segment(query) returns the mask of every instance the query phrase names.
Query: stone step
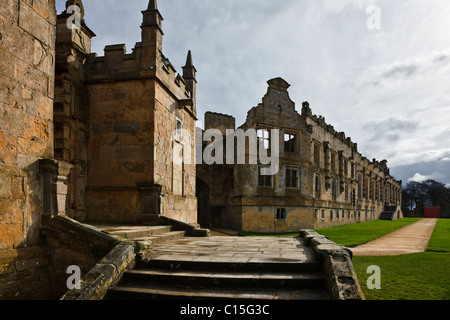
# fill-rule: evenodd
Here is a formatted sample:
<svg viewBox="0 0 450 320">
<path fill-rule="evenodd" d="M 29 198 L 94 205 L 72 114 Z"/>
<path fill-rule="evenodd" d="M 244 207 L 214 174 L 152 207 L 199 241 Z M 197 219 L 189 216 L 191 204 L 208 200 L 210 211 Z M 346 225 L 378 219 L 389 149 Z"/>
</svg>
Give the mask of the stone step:
<svg viewBox="0 0 450 320">
<path fill-rule="evenodd" d="M 303 273 L 294 273 L 284 272 L 280 273 L 272 272 L 265 273 L 227 272 L 193 271 L 159 270 L 143 269 L 138 270 L 132 270 L 125 273 L 122 280 L 124 284 L 137 283 L 147 283 L 152 285 L 156 284 L 177 285 L 181 283 L 185 286 L 194 287 L 215 287 L 246 288 L 260 288 L 273 289 L 277 288 L 304 289 L 319 289 L 325 286 L 325 280 L 323 274 L 315 272 Z"/>
<path fill-rule="evenodd" d="M 329 300 L 328 296 L 323 290 L 317 289 L 306 289 L 302 290 L 286 289 L 254 289 L 228 288 L 194 287 L 177 286 L 173 285 L 155 284 L 151 286 L 142 283 L 125 284 L 122 283 L 109 290 L 106 299 L 111 300 L 148 300 L 155 299 L 159 300 L 176 299 L 205 300 L 221 300 L 234 299 L 245 300 L 249 299 L 254 300 Z"/>
<path fill-rule="evenodd" d="M 142 237 L 134 238 L 131 240 L 140 241 L 149 241 L 153 243 L 154 244 L 183 238 L 185 236 L 185 232 L 183 231 L 170 231 L 172 232 L 168 232 L 159 234 L 155 234 L 151 236 L 146 236 Z"/>
<path fill-rule="evenodd" d="M 154 226 L 132 225 L 95 225 L 102 230 L 125 239 L 133 240 L 141 238 L 151 237 L 156 236 L 163 234 L 169 233 L 171 230 L 171 226 Z"/>
<path fill-rule="evenodd" d="M 198 271 L 223 272 L 306 272 L 315 272 L 320 271 L 321 266 L 319 262 L 315 261 L 290 262 L 282 261 L 266 261 L 254 262 L 244 261 L 240 262 L 221 260 L 214 258 L 209 261 L 206 261 L 207 259 L 195 261 L 189 261 L 187 256 L 185 261 L 180 257 L 160 256 L 156 258 L 154 257 L 148 262 L 139 262 L 138 266 L 140 269 L 145 268 L 171 270 Z"/>
</svg>

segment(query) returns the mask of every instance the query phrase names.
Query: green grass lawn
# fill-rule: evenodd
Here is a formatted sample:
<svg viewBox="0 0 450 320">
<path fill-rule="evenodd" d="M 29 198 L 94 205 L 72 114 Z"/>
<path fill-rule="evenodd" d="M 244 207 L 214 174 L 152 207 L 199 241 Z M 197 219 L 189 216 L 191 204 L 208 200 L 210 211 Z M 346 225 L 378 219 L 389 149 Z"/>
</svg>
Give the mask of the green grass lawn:
<svg viewBox="0 0 450 320">
<path fill-rule="evenodd" d="M 357 256 L 353 256 L 353 263 L 362 290 L 363 290 L 366 300 L 450 300 L 450 277 L 449 273 L 450 265 L 450 253 L 430 252 L 404 255 L 375 257 Z M 371 274 L 367 274 L 368 267 L 374 265 L 380 267 L 381 273 L 381 290 L 369 290 L 367 286 L 367 281 Z"/>
<path fill-rule="evenodd" d="M 346 225 L 323 229 L 316 229 L 317 232 L 325 236 L 334 242 L 349 247 L 360 245 L 374 240 L 382 236 L 392 232 L 409 224 L 419 221 L 422 218 L 406 218 L 392 221 L 379 220 L 350 225 Z"/>
<path fill-rule="evenodd" d="M 427 252 L 403 255 L 374 257 L 370 256 L 353 256 L 353 264 L 363 291 L 367 300 L 450 300 L 450 219 L 440 219 L 437 224 L 428 246 Z M 393 231 L 399 227 L 418 220 L 408 218 L 397 221 L 375 221 L 352 226 L 351 225 L 327 229 L 318 230 L 318 232 L 329 237 L 333 241 L 348 246 L 366 243 L 370 237 L 377 237 Z M 374 265 L 381 268 L 381 290 L 368 290 L 367 281 L 371 274 L 367 274 L 368 267 Z"/>
<path fill-rule="evenodd" d="M 450 219 L 440 219 L 437 224 L 428 246 L 427 252 L 393 256 L 353 256 L 353 264 L 361 287 L 367 300 L 450 300 Z M 317 232 L 328 237 L 332 241 L 349 247 L 364 244 L 412 223 L 417 222 L 421 218 L 406 218 L 395 221 L 374 221 L 351 225 L 347 225 L 325 229 L 318 229 Z M 367 273 L 368 267 L 374 265 L 380 267 L 381 273 L 381 290 L 368 290 L 367 281 L 372 274 Z M 240 236 L 298 236 L 298 234 L 275 234 L 241 233 Z"/>
<path fill-rule="evenodd" d="M 446 251 L 446 252 L 450 251 L 450 219 L 439 219 L 433 234 L 428 245 L 427 251 Z"/>
</svg>

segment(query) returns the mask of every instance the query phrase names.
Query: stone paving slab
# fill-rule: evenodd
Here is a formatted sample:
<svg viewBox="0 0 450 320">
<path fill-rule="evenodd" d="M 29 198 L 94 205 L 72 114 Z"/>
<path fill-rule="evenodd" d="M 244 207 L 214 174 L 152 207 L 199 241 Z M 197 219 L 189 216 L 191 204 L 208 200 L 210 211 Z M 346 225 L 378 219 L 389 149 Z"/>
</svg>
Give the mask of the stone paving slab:
<svg viewBox="0 0 450 320">
<path fill-rule="evenodd" d="M 200 262 L 216 262 L 239 263 L 255 262 L 256 263 L 288 263 L 315 262 L 314 254 L 311 248 L 307 247 L 301 238 L 292 238 L 242 237 L 231 237 L 215 236 L 207 238 L 186 238 L 171 241 L 161 244 L 157 244 L 152 247 L 153 251 L 151 260 L 178 260 Z"/>
<path fill-rule="evenodd" d="M 389 256 L 415 253 L 420 252 L 424 252 L 428 246 L 429 240 L 435 228 L 438 219 L 424 219 L 412 224 L 411 224 L 373 241 L 366 244 L 351 248 L 351 250 L 355 256 Z"/>
</svg>

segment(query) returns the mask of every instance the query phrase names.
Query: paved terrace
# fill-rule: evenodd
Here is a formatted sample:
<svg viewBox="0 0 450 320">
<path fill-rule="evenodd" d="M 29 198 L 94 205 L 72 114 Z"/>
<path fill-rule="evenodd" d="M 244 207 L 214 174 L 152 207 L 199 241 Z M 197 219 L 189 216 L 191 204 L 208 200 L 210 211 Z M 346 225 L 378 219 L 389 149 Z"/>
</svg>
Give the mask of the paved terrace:
<svg viewBox="0 0 450 320">
<path fill-rule="evenodd" d="M 301 263 L 316 262 L 312 249 L 306 246 L 301 239 L 279 237 L 281 238 L 253 237 L 234 237 L 214 236 L 209 238 L 184 238 L 154 245 L 152 259 L 200 262 L 252 263 Z"/>
</svg>

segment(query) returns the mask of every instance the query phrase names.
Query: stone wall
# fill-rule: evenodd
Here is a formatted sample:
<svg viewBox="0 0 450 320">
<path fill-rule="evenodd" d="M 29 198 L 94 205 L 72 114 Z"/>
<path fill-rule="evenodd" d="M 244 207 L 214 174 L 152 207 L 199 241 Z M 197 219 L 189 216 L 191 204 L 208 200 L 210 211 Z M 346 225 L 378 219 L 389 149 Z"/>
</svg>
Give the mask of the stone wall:
<svg viewBox="0 0 450 320">
<path fill-rule="evenodd" d="M 314 199 L 315 215 L 314 228 L 325 228 L 344 224 L 375 220 L 379 219 L 386 206 L 401 204 L 401 181 L 397 181 L 390 175 L 386 160 L 380 161 L 374 159 L 370 161 L 358 152 L 358 145 L 352 141 L 350 137 L 346 137 L 345 133 L 336 131 L 333 126 L 327 124 L 324 117 L 313 115 L 308 102 L 303 102 L 302 115 L 311 131 L 311 135 L 310 174 L 313 178 L 318 177 L 320 186 L 318 191 L 315 187 L 315 182 L 312 183 Z"/>
<path fill-rule="evenodd" d="M 51 272 L 47 275 L 49 280 L 48 287 L 50 294 L 49 299 L 59 299 L 68 291 L 67 280 L 72 275 L 68 271 L 69 266 L 76 266 L 80 268 L 80 277 L 84 278 L 97 263 L 102 259 L 116 246 L 120 243 L 120 239 L 107 234 L 98 229 L 88 225 L 83 225 L 76 221 L 66 217 L 54 217 L 45 221 L 42 229 L 42 233 L 48 247 L 48 253 L 50 257 L 49 267 Z"/>
<path fill-rule="evenodd" d="M 195 68 L 192 64 L 192 54 L 189 52 L 186 64 L 183 68 L 183 76 L 177 73 L 170 61 L 162 54 L 162 18 L 154 3 L 150 3 L 148 9 L 143 12 L 142 41 L 137 43 L 131 53 L 127 53 L 124 44 L 105 46 L 105 56 L 98 57 L 95 53 L 90 54 L 86 62 L 86 79 L 83 84 L 87 88 L 89 99 L 89 134 L 87 190 L 87 221 L 122 222 L 156 221 L 156 216 L 162 214 L 170 218 L 192 224 L 197 223 L 196 177 L 195 158 L 195 123 L 196 119 L 195 96 Z M 182 148 L 184 161 L 178 164 L 173 161 L 173 151 Z"/>
<path fill-rule="evenodd" d="M 38 172 L 39 171 L 38 158 L 53 158 L 53 113 L 55 49 L 54 45 L 56 17 L 54 1 L 34 0 L 5 0 L 0 7 L 0 299 L 10 299 L 45 298 L 49 296 L 48 285 L 48 275 L 49 255 L 40 238 L 39 231 L 41 220 L 41 183 Z"/>
<path fill-rule="evenodd" d="M 272 129 L 278 130 L 279 136 L 270 136 L 267 141 L 269 153 L 275 154 L 271 148 L 273 139 L 279 139 L 279 156 L 278 171 L 273 175 L 265 178 L 260 175 L 261 163 L 249 165 L 249 151 L 247 142 L 245 151 L 246 165 L 234 165 L 234 172 L 227 169 L 227 165 L 216 164 L 212 165 L 202 164 L 197 166 L 197 177 L 209 187 L 209 201 L 203 200 L 202 205 L 206 202 L 209 208 L 200 208 L 200 212 L 209 212 L 212 221 L 221 227 L 229 227 L 244 231 L 259 232 L 297 232 L 301 229 L 310 228 L 323 228 L 378 219 L 386 205 L 394 205 L 401 202 L 401 182 L 394 180 L 390 175 L 385 161 L 370 161 L 358 153 L 356 144 L 342 132 L 338 132 L 320 116 L 313 115 L 307 102 L 303 103 L 301 114 L 296 111 L 295 103 L 289 97 L 288 89 L 290 85 L 280 77 L 268 81 L 268 89 L 260 104 L 249 110 L 246 121 L 240 128 L 245 132 L 252 130 L 265 130 L 270 133 Z M 207 113 L 205 117 L 205 129 L 217 128 L 223 133 L 226 128 L 234 129 L 233 117 L 221 114 Z M 229 180 L 234 181 L 231 188 Z M 202 145 L 204 149 L 208 143 Z"/>
<path fill-rule="evenodd" d="M 138 222 L 141 211 L 137 184 L 145 182 L 153 182 L 154 167 L 152 142 L 154 138 L 154 120 L 152 94 L 153 87 L 150 82 L 136 81 L 121 81 L 123 82 L 103 83 L 89 85 L 90 125 L 88 191 L 88 220 L 93 221 L 126 222 Z"/>
</svg>

